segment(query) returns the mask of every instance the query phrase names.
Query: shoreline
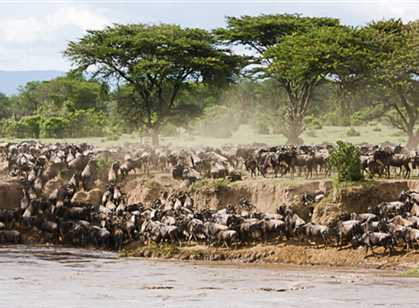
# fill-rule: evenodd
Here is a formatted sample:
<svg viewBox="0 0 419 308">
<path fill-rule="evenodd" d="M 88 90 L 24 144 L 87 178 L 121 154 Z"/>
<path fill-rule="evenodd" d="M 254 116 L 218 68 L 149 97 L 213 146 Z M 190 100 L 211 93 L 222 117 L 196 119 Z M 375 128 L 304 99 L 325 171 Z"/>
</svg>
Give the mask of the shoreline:
<svg viewBox="0 0 419 308">
<path fill-rule="evenodd" d="M 364 258 L 366 252 L 362 249 L 356 249 L 348 248 L 340 250 L 336 247 L 318 248 L 313 246 L 282 243 L 278 245 L 270 244 L 262 244 L 252 245 L 231 249 L 216 247 L 209 247 L 201 245 L 184 246 L 180 247 L 167 244 L 162 244 L 158 245 L 153 243 L 149 245 L 129 245 L 132 247 L 127 247 L 119 252 L 119 257 L 138 257 L 147 259 L 204 262 L 210 264 L 245 265 L 288 266 L 299 266 L 336 268 L 369 269 L 387 270 L 400 273 L 411 270 L 416 270 L 419 265 L 419 252 L 414 251 L 410 252 L 397 253 L 391 256 L 382 256 L 382 249 L 376 249 L 377 256 L 372 256 L 370 253 L 367 258 Z"/>
<path fill-rule="evenodd" d="M 201 245 L 177 246 L 166 244 L 137 245 L 132 243 L 120 251 L 112 251 L 91 247 L 80 247 L 43 243 L 31 243 L 15 245 L 0 245 L 0 251 L 11 252 L 15 253 L 29 249 L 35 254 L 42 253 L 44 248 L 50 250 L 52 254 L 65 255 L 72 254 L 73 249 L 77 251 L 77 257 L 86 258 L 135 259 L 162 262 L 176 262 L 207 266 L 227 266 L 253 268 L 273 268 L 291 270 L 299 270 L 303 269 L 312 270 L 330 270 L 336 272 L 372 273 L 370 271 L 377 271 L 393 276 L 419 278 L 419 252 L 414 251 L 390 256 L 382 256 L 381 251 L 377 250 L 377 256 L 369 256 L 364 258 L 364 249 L 353 250 L 349 248 L 340 250 L 336 247 L 318 248 L 313 246 L 289 244 L 282 243 L 278 245 L 270 244 L 261 244 L 235 248 L 208 247 Z M 342 254 L 347 256 L 341 259 Z"/>
</svg>

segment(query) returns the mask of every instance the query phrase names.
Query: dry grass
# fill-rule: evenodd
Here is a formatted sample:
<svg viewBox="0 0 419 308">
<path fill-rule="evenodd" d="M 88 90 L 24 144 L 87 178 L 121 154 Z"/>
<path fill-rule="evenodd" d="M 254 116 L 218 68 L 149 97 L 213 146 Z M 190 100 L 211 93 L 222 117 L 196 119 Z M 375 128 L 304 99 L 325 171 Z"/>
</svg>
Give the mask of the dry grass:
<svg viewBox="0 0 419 308">
<path fill-rule="evenodd" d="M 345 140 L 356 144 L 365 143 L 372 143 L 377 144 L 386 142 L 399 143 L 404 144 L 408 138 L 395 129 L 381 125 L 375 126 L 362 126 L 356 127 L 356 131 L 360 132 L 360 136 L 347 136 L 348 127 L 326 126 L 319 130 L 313 135 L 307 131 L 301 136 L 306 144 L 334 143 L 338 140 Z M 194 146 L 199 145 L 218 146 L 226 144 L 242 144 L 263 143 L 271 145 L 284 144 L 286 140 L 285 136 L 272 134 L 270 135 L 262 135 L 255 133 L 253 129 L 247 125 L 243 125 L 235 132 L 231 138 L 214 138 L 185 135 L 176 138 L 172 137 L 161 137 L 161 144 L 171 144 L 185 146 Z M 121 145 L 129 143 L 136 143 L 141 142 L 139 138 L 132 135 L 123 135 L 117 140 L 111 140 L 104 138 L 81 138 L 59 139 L 39 139 L 43 142 L 50 143 L 62 142 L 77 143 L 86 142 L 92 144 L 106 146 L 117 145 Z M 2 139 L 3 142 L 8 141 L 21 141 L 25 139 Z M 378 126 L 382 131 L 376 130 Z M 147 137 L 145 142 L 149 142 Z"/>
</svg>

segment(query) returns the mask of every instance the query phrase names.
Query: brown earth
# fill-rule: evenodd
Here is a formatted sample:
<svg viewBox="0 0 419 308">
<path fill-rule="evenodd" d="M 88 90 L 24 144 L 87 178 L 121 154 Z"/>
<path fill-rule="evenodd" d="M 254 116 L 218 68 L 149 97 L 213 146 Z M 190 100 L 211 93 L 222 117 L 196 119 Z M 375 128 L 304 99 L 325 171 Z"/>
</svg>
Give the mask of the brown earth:
<svg viewBox="0 0 419 308">
<path fill-rule="evenodd" d="M 384 201 L 397 200 L 401 191 L 419 188 L 419 182 L 414 180 L 393 180 L 341 185 L 335 185 L 329 180 L 320 180 L 308 181 L 300 179 L 296 181 L 271 179 L 247 179 L 243 181 L 219 186 L 206 185 L 200 189 L 192 190 L 196 206 L 217 209 L 225 206 L 230 203 L 235 204 L 243 197 L 248 198 L 256 207 L 259 211 L 272 212 L 281 204 L 287 204 L 306 219 L 308 210 L 302 205 L 301 198 L 303 193 L 312 193 L 318 191 L 326 192 L 326 197 L 320 202 L 314 206 L 313 221 L 317 223 L 327 224 L 343 212 L 366 212 L 368 207 Z M 419 252 L 396 253 L 392 256 L 382 255 L 382 249 L 374 249 L 378 253 L 375 257 L 370 254 L 366 259 L 364 249 L 354 250 L 350 248 L 340 250 L 335 247 L 320 248 L 309 244 L 304 245 L 289 241 L 275 245 L 271 244 L 267 245 L 262 244 L 234 249 L 218 248 L 199 245 L 177 247 L 169 245 L 150 245 L 146 246 L 136 243 L 131 244 L 123 251 L 122 255 L 152 258 L 167 258 L 185 260 L 220 261 L 247 263 L 275 263 L 305 265 L 342 266 L 388 268 L 411 268 L 419 265 Z M 158 195 L 164 190 L 184 190 L 179 183 L 172 180 L 161 184 L 160 179 L 149 179 L 147 185 L 140 181 L 135 188 L 136 201 L 149 200 Z"/>
<path fill-rule="evenodd" d="M 315 223 L 326 224 L 334 219 L 343 212 L 365 212 L 370 205 L 376 205 L 383 201 L 397 200 L 401 191 L 406 190 L 419 190 L 419 180 L 391 180 L 341 185 L 335 185 L 332 181 L 327 179 L 303 180 L 299 178 L 294 180 L 265 178 L 249 179 L 233 183 L 213 181 L 209 180 L 203 185 L 194 185 L 188 188 L 181 182 L 174 180 L 169 174 L 155 174 L 149 177 L 129 175 L 121 187 L 123 192 L 127 192 L 128 203 L 141 202 L 147 204 L 160 196 L 163 191 L 190 191 L 198 208 L 208 208 L 217 209 L 222 208 L 229 204 L 237 204 L 242 197 L 247 198 L 260 211 L 273 213 L 278 206 L 285 204 L 291 207 L 304 218 L 308 218 L 308 209 L 304 207 L 301 201 L 302 194 L 322 191 L 326 193 L 326 197 L 322 201 L 315 205 L 312 219 Z M 365 259 L 363 250 L 355 250 L 349 249 L 339 250 L 335 248 L 319 249 L 309 245 L 298 245 L 291 242 L 275 245 L 259 245 L 236 249 L 229 249 L 199 246 L 188 246 L 180 248 L 161 249 L 150 246 L 139 246 L 131 245 L 126 252 L 127 254 L 150 257 L 169 257 L 179 259 L 218 260 L 227 260 L 241 262 L 254 262 L 308 264 L 342 266 L 374 266 L 378 267 L 407 266 L 412 266 L 419 263 L 419 253 L 408 253 L 403 255 L 372 257 Z M 0 180 L 0 208 L 13 208 L 19 206 L 22 194 L 18 181 L 3 177 Z M 91 191 L 78 193 L 74 198 L 79 202 L 84 203 L 98 202 L 105 187 L 104 182 L 98 182 Z M 60 178 L 56 178 L 46 183 L 46 191 L 50 192 L 64 181 Z"/>
<path fill-rule="evenodd" d="M 365 250 L 361 248 L 360 249 L 344 248 L 340 250 L 335 247 L 327 247 L 311 245 L 310 244 L 304 245 L 290 242 L 277 244 L 260 244 L 252 246 L 231 249 L 198 245 L 178 247 L 167 245 L 157 245 L 153 244 L 146 246 L 140 245 L 136 247 L 134 243 L 121 252 L 122 256 L 131 256 L 151 258 L 160 258 L 184 260 L 219 261 L 224 261 L 236 263 L 266 263 L 331 266 L 370 267 L 379 268 L 398 269 L 413 268 L 418 266 L 419 262 L 419 251 L 415 251 L 404 253 L 395 252 L 393 256 L 383 255 L 383 249 L 374 249 L 375 256 L 369 251 L 368 256 L 365 255 Z"/>
<path fill-rule="evenodd" d="M 406 190 L 419 190 L 419 180 L 391 180 L 369 181 L 355 184 L 335 185 L 330 179 L 307 180 L 297 179 L 293 181 L 289 179 L 276 179 L 270 178 L 248 179 L 232 183 L 207 180 L 204 185 L 194 185 L 190 188 L 186 188 L 183 183 L 172 179 L 170 176 L 157 174 L 148 178 L 131 176 L 123 187 L 127 194 L 129 202 L 141 202 L 146 204 L 160 196 L 162 192 L 190 191 L 197 207 L 216 209 L 224 208 L 229 204 L 238 204 L 240 199 L 245 198 L 255 205 L 257 211 L 272 213 L 281 205 L 289 206 L 304 219 L 308 219 L 310 210 L 302 204 L 302 197 L 303 193 L 325 192 L 326 196 L 322 201 L 314 205 L 312 221 L 316 223 L 326 224 L 334 220 L 343 212 L 366 212 L 368 207 L 376 205 L 384 201 L 393 201 L 398 199 L 401 191 Z"/>
</svg>

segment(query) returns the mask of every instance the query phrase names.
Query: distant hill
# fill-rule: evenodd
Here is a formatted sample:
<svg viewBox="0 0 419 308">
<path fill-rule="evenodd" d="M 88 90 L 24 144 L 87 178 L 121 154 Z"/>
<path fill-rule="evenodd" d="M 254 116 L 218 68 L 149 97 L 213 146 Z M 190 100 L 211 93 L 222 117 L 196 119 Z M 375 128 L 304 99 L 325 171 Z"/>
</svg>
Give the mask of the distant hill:
<svg viewBox="0 0 419 308">
<path fill-rule="evenodd" d="M 48 71 L 0 71 L 0 92 L 9 95 L 16 94 L 19 86 L 25 84 L 30 81 L 39 81 L 50 80 L 65 74 L 65 72 L 61 71 L 52 71 L 46 70 Z"/>
</svg>

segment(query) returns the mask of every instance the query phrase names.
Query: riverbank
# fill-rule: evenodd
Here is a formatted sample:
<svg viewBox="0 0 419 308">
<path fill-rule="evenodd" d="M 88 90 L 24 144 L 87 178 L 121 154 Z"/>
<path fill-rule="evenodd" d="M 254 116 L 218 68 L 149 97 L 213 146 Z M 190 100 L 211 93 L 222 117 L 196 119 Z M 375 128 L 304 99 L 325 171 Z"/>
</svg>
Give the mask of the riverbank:
<svg viewBox="0 0 419 308">
<path fill-rule="evenodd" d="M 330 247 L 324 248 L 323 246 L 319 247 L 288 242 L 275 245 L 271 244 L 261 244 L 236 248 L 209 247 L 202 245 L 187 245 L 182 247 L 166 244 L 162 244 L 138 245 L 132 244 L 120 252 L 120 255 L 124 257 L 134 257 L 197 261 L 234 263 L 235 264 L 268 264 L 301 265 L 340 267 L 370 268 L 394 270 L 399 272 L 416 269 L 419 264 L 419 251 L 405 252 L 396 252 L 391 256 L 383 255 L 383 250 L 378 248 L 374 249 L 375 255 L 370 252 L 366 258 L 364 249 L 359 249 Z"/>
</svg>

